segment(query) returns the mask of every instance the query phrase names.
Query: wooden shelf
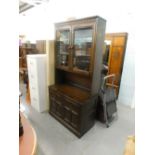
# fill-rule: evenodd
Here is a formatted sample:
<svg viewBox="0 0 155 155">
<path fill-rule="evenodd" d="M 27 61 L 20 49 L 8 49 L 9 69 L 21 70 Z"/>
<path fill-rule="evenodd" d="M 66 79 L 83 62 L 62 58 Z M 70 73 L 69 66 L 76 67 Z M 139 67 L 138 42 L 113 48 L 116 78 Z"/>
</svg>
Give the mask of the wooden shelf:
<svg viewBox="0 0 155 155">
<path fill-rule="evenodd" d="M 19 49 L 22 50 L 38 50 L 34 47 L 23 47 L 19 46 Z"/>
<path fill-rule="evenodd" d="M 73 70 L 74 73 L 81 74 L 85 76 L 89 76 L 90 74 L 90 72 L 88 71 L 83 70 L 79 69 L 76 67 L 74 67 Z"/>
<path fill-rule="evenodd" d="M 57 69 L 59 69 L 70 72 L 69 67 L 67 66 L 56 66 Z"/>
<path fill-rule="evenodd" d="M 84 103 L 82 102 L 90 98 L 91 95 L 90 92 L 74 86 L 67 84 L 57 84 L 53 86 L 55 90 L 66 96 L 68 96 L 75 100 L 80 102 L 82 104 Z"/>
</svg>

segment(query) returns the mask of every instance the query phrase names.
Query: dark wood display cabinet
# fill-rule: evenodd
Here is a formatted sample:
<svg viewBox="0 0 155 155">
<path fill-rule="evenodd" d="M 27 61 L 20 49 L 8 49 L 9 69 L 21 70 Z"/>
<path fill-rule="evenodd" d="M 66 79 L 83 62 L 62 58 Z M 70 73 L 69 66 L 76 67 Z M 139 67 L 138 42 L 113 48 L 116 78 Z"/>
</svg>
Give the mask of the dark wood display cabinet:
<svg viewBox="0 0 155 155">
<path fill-rule="evenodd" d="M 50 108 L 49 113 L 65 126 L 73 132 L 76 136 L 80 137 L 86 132 L 93 126 L 95 122 L 95 118 L 98 92 L 100 87 L 101 76 L 102 62 L 102 54 L 104 46 L 103 47 L 105 33 L 105 29 L 106 21 L 102 18 L 98 16 L 91 17 L 75 20 L 58 23 L 55 24 L 55 84 L 49 87 Z"/>
</svg>

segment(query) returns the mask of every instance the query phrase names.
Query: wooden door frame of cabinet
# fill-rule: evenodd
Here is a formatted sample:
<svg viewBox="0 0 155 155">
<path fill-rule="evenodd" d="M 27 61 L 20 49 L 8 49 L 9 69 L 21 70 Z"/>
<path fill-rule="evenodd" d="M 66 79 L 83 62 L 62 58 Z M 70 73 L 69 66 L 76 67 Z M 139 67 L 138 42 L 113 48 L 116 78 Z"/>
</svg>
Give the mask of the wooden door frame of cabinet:
<svg viewBox="0 0 155 155">
<path fill-rule="evenodd" d="M 74 39 L 74 30 L 80 28 L 78 29 L 82 28 L 91 27 L 93 31 L 92 36 L 92 49 L 91 51 L 93 51 L 95 50 L 96 36 L 95 38 L 96 34 L 95 36 L 96 32 L 96 23 L 95 23 L 91 21 L 92 22 L 86 23 L 78 23 L 78 25 L 70 24 L 70 26 L 61 24 L 59 25 L 56 24 L 55 27 L 55 38 L 56 38 L 55 42 L 56 44 L 57 36 L 57 32 L 60 31 L 66 30 L 70 30 L 70 35 L 69 40 L 70 38 L 69 43 L 71 47 L 71 50 L 68 52 L 71 53 L 70 56 L 69 65 L 68 70 L 73 71 L 73 65 L 72 63 L 73 59 Z M 89 73 L 90 77 L 93 71 L 93 65 L 92 65 L 94 62 L 95 51 L 92 55 L 92 52 L 91 52 L 91 56 L 90 59 L 91 57 L 90 64 L 90 65 Z M 55 61 L 56 59 L 56 53 L 55 55 Z M 56 48 L 55 46 L 55 50 L 56 52 Z M 76 70 L 75 72 L 77 72 Z M 80 74 L 80 71 L 79 72 Z"/>
<path fill-rule="evenodd" d="M 60 31 L 69 30 L 69 45 L 71 48 L 71 41 L 72 37 L 71 39 L 72 34 L 71 30 L 72 32 L 72 30 L 71 26 L 66 25 L 68 26 L 62 25 L 64 26 L 55 26 L 55 37 L 54 46 L 55 56 L 55 60 L 57 60 L 57 56 L 56 52 L 57 52 L 56 48 L 55 44 L 56 46 L 57 36 L 57 32 Z M 69 64 L 67 68 L 68 68 L 69 71 L 71 67 L 71 60 L 70 59 L 72 58 L 69 57 L 69 61 L 68 62 Z M 70 53 L 70 49 L 66 50 Z M 70 54 L 69 55 L 70 57 Z M 57 65 L 56 66 L 57 68 Z"/>
<path fill-rule="evenodd" d="M 88 23 L 80 23 L 76 25 L 72 25 L 72 43 L 71 43 L 74 47 L 75 34 L 74 30 L 79 29 L 86 28 L 90 28 L 88 27 L 92 28 L 92 32 L 93 30 L 92 35 L 92 50 L 90 51 L 96 51 L 95 50 L 95 45 L 96 39 L 95 35 L 96 37 L 95 33 L 96 35 L 96 24 L 94 22 L 90 22 Z M 95 52 L 92 54 L 92 52 L 91 52 L 90 57 L 90 64 L 89 71 L 89 75 L 91 75 L 93 71 L 93 67 L 94 59 L 93 59 L 95 55 Z M 73 56 L 73 53 L 72 54 Z"/>
<path fill-rule="evenodd" d="M 72 29 L 71 26 L 63 26 L 61 27 L 55 27 L 55 42 L 57 39 L 57 31 L 61 31 L 68 30 L 70 31 L 69 38 L 69 44 L 71 47 L 71 42 L 72 38 L 71 37 L 71 33 Z"/>
</svg>

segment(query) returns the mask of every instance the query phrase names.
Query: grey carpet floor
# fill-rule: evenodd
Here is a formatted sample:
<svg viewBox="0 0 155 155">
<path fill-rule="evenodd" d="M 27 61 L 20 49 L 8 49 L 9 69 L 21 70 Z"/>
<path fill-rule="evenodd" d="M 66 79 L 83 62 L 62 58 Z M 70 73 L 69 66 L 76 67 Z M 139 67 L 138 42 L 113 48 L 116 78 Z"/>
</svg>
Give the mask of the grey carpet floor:
<svg viewBox="0 0 155 155">
<path fill-rule="evenodd" d="M 111 124 L 109 128 L 106 128 L 105 124 L 103 124 L 98 121 L 96 121 L 95 125 L 82 137 L 80 139 L 78 138 L 66 128 L 46 112 L 42 113 L 38 113 L 31 105 L 26 104 L 25 99 L 24 94 L 21 99 L 21 109 L 29 121 L 32 125 L 36 132 L 37 138 L 37 155 L 123 155 L 125 145 L 128 135 L 134 135 L 135 129 L 135 110 L 118 104 L 118 116 Z"/>
</svg>

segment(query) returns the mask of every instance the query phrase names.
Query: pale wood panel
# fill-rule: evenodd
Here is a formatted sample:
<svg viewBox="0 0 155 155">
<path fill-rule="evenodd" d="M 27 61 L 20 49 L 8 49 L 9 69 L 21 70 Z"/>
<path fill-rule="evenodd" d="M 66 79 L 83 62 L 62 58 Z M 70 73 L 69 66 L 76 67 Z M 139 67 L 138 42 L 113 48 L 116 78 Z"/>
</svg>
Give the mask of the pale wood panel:
<svg viewBox="0 0 155 155">
<path fill-rule="evenodd" d="M 112 74 L 112 73 L 116 74 L 116 78 L 115 85 L 117 85 L 117 89 L 116 90 L 118 95 L 120 84 L 121 78 L 123 65 L 125 52 L 126 48 L 127 36 L 129 34 L 125 33 L 107 33 L 106 36 L 105 40 L 107 40 L 111 41 L 109 56 L 108 64 L 109 68 L 109 70 L 108 74 Z M 109 82 L 111 82 L 110 80 Z"/>
<path fill-rule="evenodd" d="M 135 137 L 133 136 L 129 136 L 125 147 L 124 155 L 135 155 Z"/>
<path fill-rule="evenodd" d="M 109 72 L 108 74 L 114 74 L 112 73 L 116 74 L 116 78 L 115 83 L 117 85 L 119 85 L 121 73 L 122 62 L 123 52 L 124 48 L 122 47 L 112 47 L 111 55 L 110 59 L 110 63 Z"/>
<path fill-rule="evenodd" d="M 125 40 L 124 36 L 120 37 L 114 37 L 113 44 L 115 46 L 124 46 Z"/>
</svg>

